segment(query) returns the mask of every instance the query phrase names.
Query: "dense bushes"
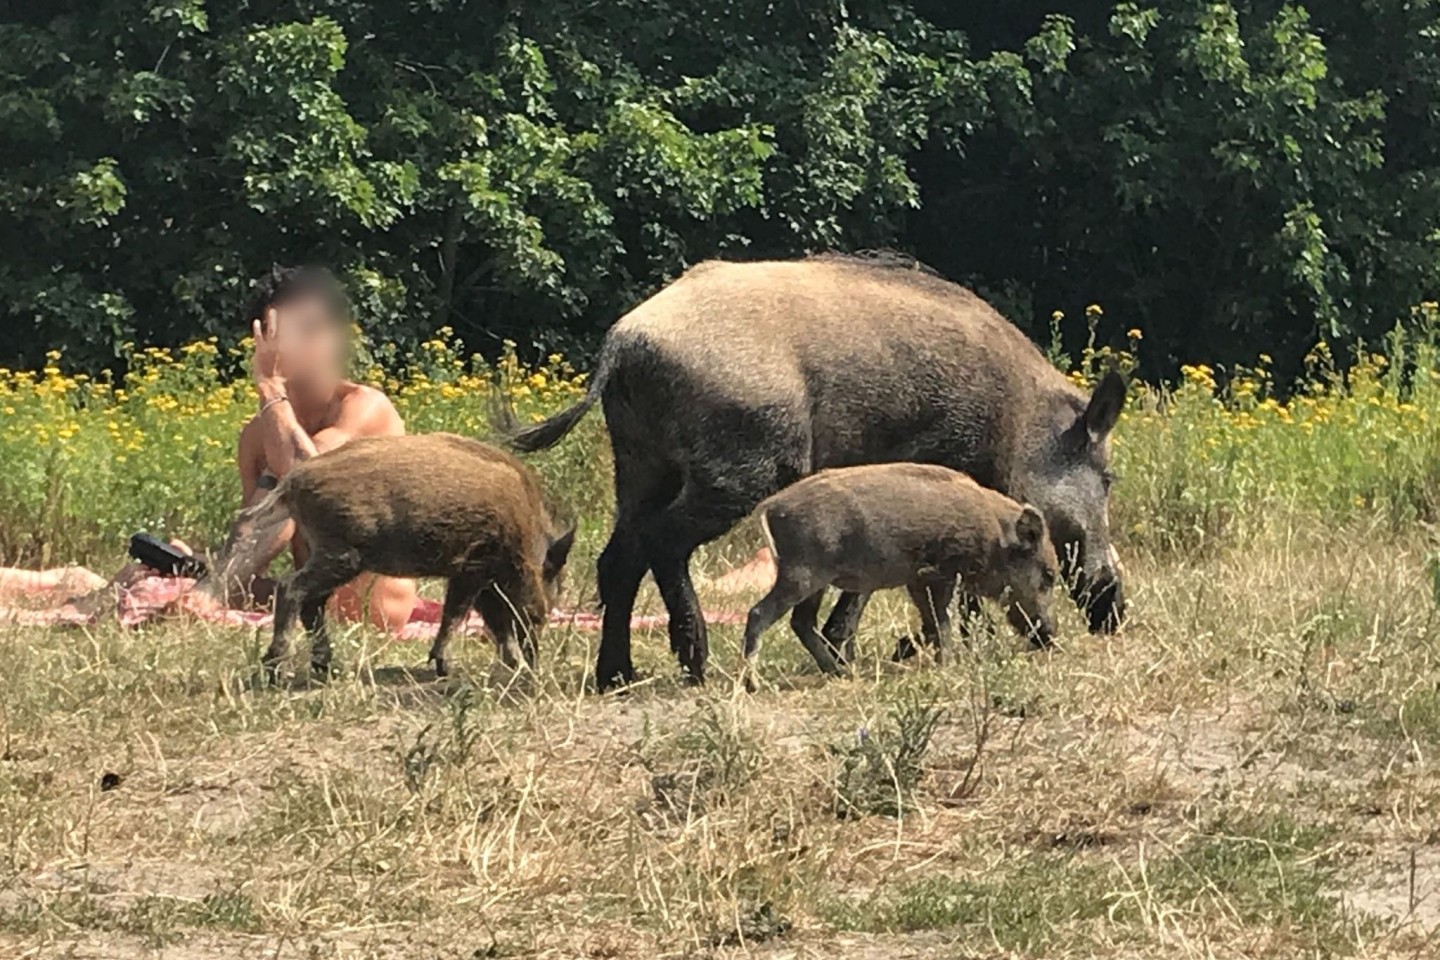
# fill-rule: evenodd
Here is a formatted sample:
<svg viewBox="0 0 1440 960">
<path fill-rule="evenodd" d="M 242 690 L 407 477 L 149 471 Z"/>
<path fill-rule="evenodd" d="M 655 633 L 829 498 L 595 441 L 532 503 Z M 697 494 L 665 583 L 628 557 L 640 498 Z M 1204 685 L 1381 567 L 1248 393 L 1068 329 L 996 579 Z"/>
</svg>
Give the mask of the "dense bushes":
<svg viewBox="0 0 1440 960">
<path fill-rule="evenodd" d="M 1377 336 L 1440 285 L 1434 225 L 1440 212 L 1440 127 L 1431 108 L 1440 74 L 1440 14 L 1431 0 L 1200 1 L 832 0 L 793 5 L 739 0 L 538 0 L 524 4 L 444 0 L 253 0 L 222 5 L 198 0 L 62 1 L 8 6 L 0 34 L 0 362 L 36 367 L 53 347 L 93 369 L 116 362 L 124 342 L 171 344 L 239 334 L 233 317 L 245 280 L 275 261 L 322 260 L 346 269 L 371 332 L 412 346 L 446 323 L 493 357 L 506 336 L 536 356 L 557 349 L 580 359 L 619 312 L 689 263 L 708 256 L 788 255 L 825 247 L 900 246 L 984 291 L 1035 332 L 1051 312 L 1099 300 L 1110 309 L 1100 337 L 1118 345 L 1127 326 L 1144 326 L 1151 372 L 1269 353 L 1293 371 L 1314 337 Z"/>
</svg>

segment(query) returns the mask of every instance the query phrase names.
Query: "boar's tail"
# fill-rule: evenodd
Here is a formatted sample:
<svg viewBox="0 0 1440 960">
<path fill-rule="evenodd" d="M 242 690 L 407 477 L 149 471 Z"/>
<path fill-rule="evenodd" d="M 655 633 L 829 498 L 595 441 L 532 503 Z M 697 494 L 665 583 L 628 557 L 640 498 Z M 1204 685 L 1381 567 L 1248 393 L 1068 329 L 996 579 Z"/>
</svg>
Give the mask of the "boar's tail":
<svg viewBox="0 0 1440 960">
<path fill-rule="evenodd" d="M 771 555 L 772 560 L 778 562 L 779 557 L 770 523 L 770 502 L 762 502 L 756 512 L 761 531 Z"/>
<path fill-rule="evenodd" d="M 206 585 L 211 593 L 222 600 L 236 590 L 244 591 L 272 558 L 284 525 L 291 517 L 289 505 L 286 499 L 287 485 L 283 479 L 278 487 L 252 506 L 241 511 L 227 540 L 216 558 Z"/>
<path fill-rule="evenodd" d="M 613 338 L 607 336 L 584 397 L 575 405 L 537 424 L 522 428 L 515 419 L 513 409 L 506 404 L 492 416 L 492 425 L 505 445 L 520 453 L 531 453 L 549 449 L 559 443 L 599 401 L 605 384 L 615 367 L 617 349 Z"/>
<path fill-rule="evenodd" d="M 506 445 L 521 453 L 532 453 L 548 449 L 559 443 L 591 409 L 598 398 L 592 390 L 577 404 L 533 426 L 505 431 L 502 436 Z"/>
</svg>

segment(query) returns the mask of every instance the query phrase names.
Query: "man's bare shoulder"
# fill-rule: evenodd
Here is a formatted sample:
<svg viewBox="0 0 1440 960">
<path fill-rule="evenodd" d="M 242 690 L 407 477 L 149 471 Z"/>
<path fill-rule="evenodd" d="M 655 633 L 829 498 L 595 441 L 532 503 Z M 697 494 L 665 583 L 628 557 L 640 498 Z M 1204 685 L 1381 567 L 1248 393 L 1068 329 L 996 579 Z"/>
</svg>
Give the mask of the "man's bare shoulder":
<svg viewBox="0 0 1440 960">
<path fill-rule="evenodd" d="M 403 431 L 403 422 L 391 399 L 380 390 L 369 385 L 345 381 L 339 389 L 340 419 L 355 426 L 354 436 L 391 435 Z"/>
<path fill-rule="evenodd" d="M 393 404 L 388 396 L 382 391 L 371 385 L 350 381 L 343 381 L 339 388 L 339 399 L 342 404 L 377 404 L 393 410 Z"/>
</svg>

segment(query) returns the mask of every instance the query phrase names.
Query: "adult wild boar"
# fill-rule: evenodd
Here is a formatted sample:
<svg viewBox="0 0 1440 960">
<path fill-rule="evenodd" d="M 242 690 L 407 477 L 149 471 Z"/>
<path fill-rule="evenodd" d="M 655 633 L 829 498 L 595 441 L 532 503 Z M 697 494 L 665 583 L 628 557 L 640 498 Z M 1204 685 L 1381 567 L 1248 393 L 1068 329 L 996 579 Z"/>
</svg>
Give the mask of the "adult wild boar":
<svg viewBox="0 0 1440 960">
<path fill-rule="evenodd" d="M 703 681 L 707 650 L 706 630 L 687 566 L 696 547 L 727 532 L 766 497 L 801 477 L 825 468 L 894 461 L 929 462 L 948 466 L 1041 511 L 1093 630 L 1115 630 L 1123 614 L 1121 584 L 1108 530 L 1109 435 L 1124 405 L 1125 385 L 1119 374 L 1108 374 L 1088 397 L 1054 368 L 1022 333 L 976 295 L 904 260 L 825 255 L 795 262 L 702 263 L 627 314 L 607 333 L 587 395 L 571 409 L 509 437 L 513 448 L 529 452 L 556 445 L 598 400 L 603 404 L 614 453 L 617 508 L 614 531 L 597 564 L 604 623 L 597 665 L 599 688 L 633 679 L 629 624 L 637 589 L 647 569 L 652 572 L 669 614 L 670 645 L 695 682 Z M 825 628 L 827 640 L 839 646 L 857 623 L 864 596 L 843 594 Z"/>
<path fill-rule="evenodd" d="M 838 674 L 839 665 L 816 621 L 826 587 L 864 593 L 905 586 L 920 611 L 923 635 L 938 660 L 943 657 L 951 629 L 950 607 L 958 584 L 967 609 L 974 609 L 981 596 L 1004 603 L 1010 623 L 1037 646 L 1049 645 L 1055 631 L 1050 601 L 1058 575 L 1058 560 L 1042 514 L 974 481 L 964 474 L 935 464 L 887 463 L 825 470 L 796 482 L 761 503 L 755 511 L 776 563 L 775 586 L 749 611 L 744 638 L 746 687 L 753 689 L 752 669 L 762 634 L 786 612 L 792 610 L 791 627 L 823 671 Z"/>
</svg>

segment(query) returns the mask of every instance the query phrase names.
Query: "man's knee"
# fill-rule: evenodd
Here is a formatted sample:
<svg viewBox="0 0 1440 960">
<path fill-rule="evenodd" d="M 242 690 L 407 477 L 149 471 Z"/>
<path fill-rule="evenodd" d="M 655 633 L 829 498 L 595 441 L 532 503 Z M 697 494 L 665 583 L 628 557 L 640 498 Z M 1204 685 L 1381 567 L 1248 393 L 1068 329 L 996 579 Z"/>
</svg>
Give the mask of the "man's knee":
<svg viewBox="0 0 1440 960">
<path fill-rule="evenodd" d="M 398 633 L 409 621 L 417 599 L 416 585 L 414 581 L 385 578 L 378 578 L 370 597 L 369 620 L 372 625 L 392 633 Z"/>
<path fill-rule="evenodd" d="M 374 626 L 392 633 L 399 632 L 408 623 L 417 599 L 416 584 L 413 580 L 365 575 L 335 593 L 330 604 L 332 614 L 339 619 L 354 622 L 364 621 Z"/>
</svg>

